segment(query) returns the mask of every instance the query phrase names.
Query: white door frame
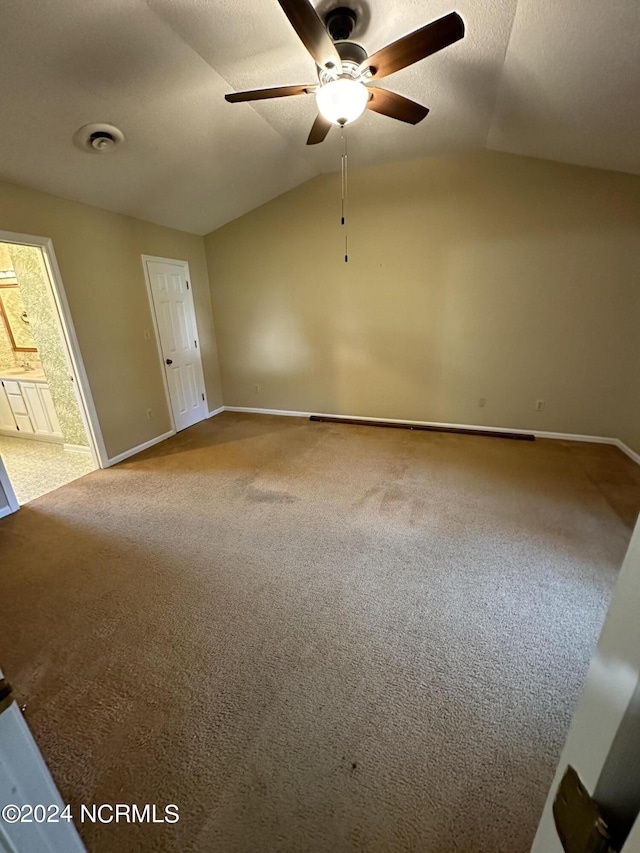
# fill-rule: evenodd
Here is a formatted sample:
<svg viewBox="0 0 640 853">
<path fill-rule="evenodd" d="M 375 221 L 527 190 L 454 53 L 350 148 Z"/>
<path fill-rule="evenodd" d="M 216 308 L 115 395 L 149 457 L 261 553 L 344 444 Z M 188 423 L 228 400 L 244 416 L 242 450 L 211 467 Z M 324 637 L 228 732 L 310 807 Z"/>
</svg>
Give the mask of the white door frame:
<svg viewBox="0 0 640 853">
<path fill-rule="evenodd" d="M 194 319 L 196 330 L 197 346 L 202 364 L 202 353 L 200 343 L 200 337 L 197 322 L 197 314 L 193 292 L 193 284 L 189 269 L 189 265 L 187 261 L 143 254 L 141 257 L 147 293 L 152 320 L 165 395 L 172 427 L 172 435 L 177 433 L 165 367 L 165 361 L 162 349 L 158 324 L 147 262 L 153 262 L 164 263 L 182 266 L 185 270 L 186 279 L 189 283 L 194 311 Z M 209 412 L 208 400 L 206 386 L 203 376 L 203 390 L 205 406 L 205 413 Z M 204 420 L 208 416 L 205 414 Z"/>
<path fill-rule="evenodd" d="M 48 275 L 49 291 L 67 365 L 92 455 L 98 468 L 106 468 L 110 464 L 77 338 L 62 278 L 51 238 L 0 231 L 0 242 L 31 246 L 41 249 Z"/>
<path fill-rule="evenodd" d="M 2 459 L 0 457 L 0 492 L 3 492 L 7 503 L 6 507 L 0 507 L 0 518 L 17 511 L 20 507 L 10 480 Z"/>
</svg>

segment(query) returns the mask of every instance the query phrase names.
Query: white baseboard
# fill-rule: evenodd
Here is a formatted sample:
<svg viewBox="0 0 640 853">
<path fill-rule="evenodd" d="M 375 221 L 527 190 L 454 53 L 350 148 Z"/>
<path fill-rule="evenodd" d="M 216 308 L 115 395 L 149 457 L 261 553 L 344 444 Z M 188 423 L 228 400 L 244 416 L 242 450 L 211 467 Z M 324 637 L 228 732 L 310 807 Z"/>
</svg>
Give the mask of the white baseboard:
<svg viewBox="0 0 640 853">
<path fill-rule="evenodd" d="M 80 453 L 91 454 L 91 450 L 88 446 L 82 445 L 66 444 L 66 442 L 63 446 L 64 451 Z"/>
<path fill-rule="evenodd" d="M 640 454 L 635 452 L 619 439 L 612 437 L 556 432 L 505 427 L 401 419 L 343 415 L 305 411 L 297 411 L 248 407 L 223 406 L 208 413 L 207 419 L 226 411 L 266 415 L 307 418 L 313 416 L 339 418 L 346 418 L 364 423 L 375 422 L 474 430 L 499 433 L 506 432 L 525 435 L 533 435 L 537 438 L 607 444 L 617 447 L 636 463 L 640 465 Z M 107 460 L 107 467 L 114 465 L 173 436 L 176 432 L 171 431 Z M 65 449 L 71 446 L 65 445 Z"/>
<path fill-rule="evenodd" d="M 106 467 L 110 467 L 155 445 L 175 435 L 175 431 L 171 430 L 140 445 L 113 457 L 108 458 Z"/>
<path fill-rule="evenodd" d="M 108 459 L 105 467 L 110 467 L 123 461 L 171 437 L 176 434 L 174 430 L 168 432 L 131 449 Z M 207 414 L 207 419 L 222 413 L 226 408 L 223 406 Z M 64 449 L 67 449 L 66 444 Z"/>
<path fill-rule="evenodd" d="M 615 443 L 621 451 L 638 464 L 640 464 L 640 454 L 633 450 L 620 439 L 616 439 Z"/>
<path fill-rule="evenodd" d="M 10 506 L 5 506 L 7 507 L 0 508 L 0 519 L 9 515 L 18 510 L 14 509 Z"/>
<path fill-rule="evenodd" d="M 61 445 L 63 443 L 63 439 L 62 435 L 46 437 L 22 431 L 0 429 L 0 435 L 15 438 L 42 442 Z"/>
<path fill-rule="evenodd" d="M 261 414 L 266 414 L 279 416 L 300 417 L 307 418 L 313 415 L 320 415 L 320 413 L 314 412 L 293 411 L 244 407 L 224 406 L 225 411 L 239 412 Z M 348 417 L 341 415 L 323 415 L 329 417 Z M 359 420 L 381 420 L 370 418 L 356 418 Z"/>
<path fill-rule="evenodd" d="M 537 438 L 593 443 L 597 443 L 613 445 L 617 445 L 617 439 L 612 437 L 555 432 L 551 432 L 534 430 L 530 432 Z"/>
<path fill-rule="evenodd" d="M 248 413 L 307 418 L 312 416 L 342 418 L 346 418 L 366 424 L 368 422 L 398 423 L 412 425 L 474 430 L 480 430 L 499 433 L 504 432 L 527 435 L 533 435 L 537 438 L 607 444 L 615 446 L 640 465 L 640 455 L 623 443 L 620 439 L 612 437 L 555 432 L 532 429 L 528 430 L 508 427 L 496 427 L 481 425 L 448 423 L 400 419 L 330 414 L 326 413 L 294 411 L 245 407 L 224 406 L 225 411 L 231 411 Z"/>
</svg>

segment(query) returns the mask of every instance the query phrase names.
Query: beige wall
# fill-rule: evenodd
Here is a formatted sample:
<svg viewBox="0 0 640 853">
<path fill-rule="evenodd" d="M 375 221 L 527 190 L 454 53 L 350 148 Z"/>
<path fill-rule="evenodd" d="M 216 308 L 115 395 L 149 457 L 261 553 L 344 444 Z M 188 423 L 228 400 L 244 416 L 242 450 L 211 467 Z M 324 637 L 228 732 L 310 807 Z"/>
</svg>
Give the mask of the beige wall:
<svg viewBox="0 0 640 853">
<path fill-rule="evenodd" d="M 141 260 L 142 253 L 189 261 L 209 406 L 212 410 L 222 404 L 215 338 L 203 238 L 155 225 L 21 187 L 0 183 L 0 230 L 52 238 L 109 457 L 114 456 L 168 431 L 170 423 L 155 340 L 145 340 L 144 330 L 153 328 Z M 153 413 L 151 421 L 146 417 L 149 407 Z"/>
<path fill-rule="evenodd" d="M 640 178 L 485 151 L 474 155 L 406 162 L 351 173 L 349 209 L 349 264 L 344 264 L 340 217 L 340 179 L 335 175 L 318 177 L 205 237 L 226 405 L 477 424 L 610 436 L 621 433 L 621 402 L 629 392 L 629 360 L 637 345 L 631 304 L 640 266 Z M 543 412 L 534 411 L 536 398 L 547 401 Z M 478 408 L 479 397 L 486 397 L 486 407 Z M 639 414 L 626 412 L 625 422 Z"/>
</svg>

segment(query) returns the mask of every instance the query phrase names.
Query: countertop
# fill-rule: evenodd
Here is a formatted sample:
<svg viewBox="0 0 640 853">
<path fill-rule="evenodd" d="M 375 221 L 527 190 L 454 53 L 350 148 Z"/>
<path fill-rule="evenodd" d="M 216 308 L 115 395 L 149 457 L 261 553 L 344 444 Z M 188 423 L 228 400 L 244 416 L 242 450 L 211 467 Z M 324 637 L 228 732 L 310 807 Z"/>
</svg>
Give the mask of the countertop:
<svg viewBox="0 0 640 853">
<path fill-rule="evenodd" d="M 39 369 L 26 370 L 23 368 L 14 368 L 12 369 L 0 370 L 0 379 L 20 380 L 34 382 L 46 382 L 47 380 L 43 370 Z"/>
</svg>

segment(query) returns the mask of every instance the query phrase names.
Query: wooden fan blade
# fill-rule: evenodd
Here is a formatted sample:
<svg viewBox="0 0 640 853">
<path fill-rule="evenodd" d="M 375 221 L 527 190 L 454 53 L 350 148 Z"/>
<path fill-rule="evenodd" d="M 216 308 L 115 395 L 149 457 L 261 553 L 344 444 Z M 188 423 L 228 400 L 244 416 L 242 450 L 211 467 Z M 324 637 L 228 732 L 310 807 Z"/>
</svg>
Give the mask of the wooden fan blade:
<svg viewBox="0 0 640 853">
<path fill-rule="evenodd" d="M 318 114 L 311 129 L 306 145 L 312 145 L 320 143 L 325 139 L 332 125 L 332 124 L 320 114 Z"/>
<path fill-rule="evenodd" d="M 458 13 L 453 12 L 417 30 L 381 49 L 365 60 L 360 67 L 360 72 L 370 69 L 372 75 L 371 79 L 379 79 L 408 66 L 454 43 L 463 37 L 465 32 L 464 22 Z"/>
<path fill-rule="evenodd" d="M 225 98 L 228 102 L 233 103 L 274 98 L 306 94 L 313 92 L 318 88 L 316 83 L 307 85 L 298 85 L 269 88 L 226 94 Z"/>
<path fill-rule="evenodd" d="M 394 92 L 369 86 L 371 97 L 366 106 L 370 110 L 413 125 L 418 123 L 428 114 L 429 109 Z"/>
<path fill-rule="evenodd" d="M 277 0 L 298 35 L 318 66 L 329 70 L 338 74 L 342 73 L 342 66 L 340 57 L 322 21 L 314 8 L 308 0 Z"/>
</svg>

